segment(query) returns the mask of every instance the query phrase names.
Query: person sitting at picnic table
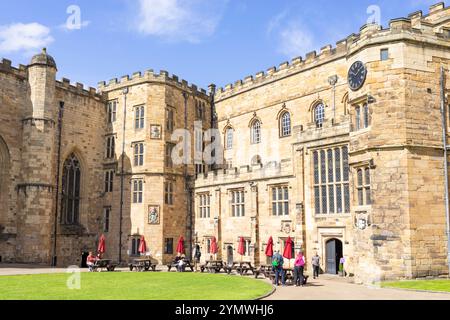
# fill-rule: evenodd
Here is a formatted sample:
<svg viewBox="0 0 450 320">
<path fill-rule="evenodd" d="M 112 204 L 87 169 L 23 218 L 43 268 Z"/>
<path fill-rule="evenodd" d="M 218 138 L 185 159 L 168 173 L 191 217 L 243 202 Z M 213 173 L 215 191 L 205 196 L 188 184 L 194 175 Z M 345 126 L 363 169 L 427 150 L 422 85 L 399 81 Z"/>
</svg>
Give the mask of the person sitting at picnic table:
<svg viewBox="0 0 450 320">
<path fill-rule="evenodd" d="M 86 263 L 89 269 L 89 272 L 93 272 L 95 263 L 99 259 L 92 253 L 94 252 L 89 252 Z"/>
<path fill-rule="evenodd" d="M 178 257 L 179 259 L 177 263 L 177 271 L 180 272 L 184 272 L 185 270 L 185 265 L 184 256 L 180 257 Z"/>
</svg>

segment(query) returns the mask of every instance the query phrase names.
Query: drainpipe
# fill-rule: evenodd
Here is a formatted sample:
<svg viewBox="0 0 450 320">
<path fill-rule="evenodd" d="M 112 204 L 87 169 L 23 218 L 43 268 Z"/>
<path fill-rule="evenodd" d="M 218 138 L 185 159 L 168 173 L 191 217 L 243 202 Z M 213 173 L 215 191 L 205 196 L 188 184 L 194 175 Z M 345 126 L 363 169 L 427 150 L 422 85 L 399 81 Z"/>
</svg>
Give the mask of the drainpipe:
<svg viewBox="0 0 450 320">
<path fill-rule="evenodd" d="M 126 110 L 127 96 L 129 89 L 124 87 L 123 92 L 124 101 L 123 114 L 122 140 L 121 164 L 121 168 L 120 191 L 120 202 L 119 225 L 119 266 L 122 262 L 122 238 L 123 216 L 124 194 L 124 170 L 125 148 L 125 140 L 126 120 L 127 108 Z"/>
<path fill-rule="evenodd" d="M 57 248 L 57 233 L 58 215 L 59 193 L 60 168 L 61 156 L 61 150 L 62 124 L 64 109 L 64 102 L 60 100 L 60 105 L 58 119 L 58 136 L 57 159 L 56 169 L 57 169 L 55 188 L 55 204 L 53 234 L 53 238 L 52 259 L 51 266 L 56 268 L 57 262 L 57 258 L 56 254 Z"/>
<path fill-rule="evenodd" d="M 447 260 L 449 272 L 450 275 L 450 226 L 449 203 L 449 194 L 448 171 L 448 158 L 447 135 L 447 119 L 446 121 L 447 113 L 445 99 L 445 71 L 444 67 L 441 67 L 440 85 L 441 87 L 441 106 L 442 124 L 443 130 L 442 135 L 444 151 L 444 177 L 445 193 L 444 197 L 445 201 L 446 225 L 447 229 L 446 231 L 447 235 Z"/>
</svg>

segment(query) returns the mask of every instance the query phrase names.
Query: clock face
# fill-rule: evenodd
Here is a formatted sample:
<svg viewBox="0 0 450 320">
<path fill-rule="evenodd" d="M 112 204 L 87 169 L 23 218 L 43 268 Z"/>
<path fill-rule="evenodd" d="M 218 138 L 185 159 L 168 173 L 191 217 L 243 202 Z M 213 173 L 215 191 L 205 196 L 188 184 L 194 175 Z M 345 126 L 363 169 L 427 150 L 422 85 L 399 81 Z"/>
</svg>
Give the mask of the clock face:
<svg viewBox="0 0 450 320">
<path fill-rule="evenodd" d="M 353 63 L 349 70 L 348 75 L 348 81 L 350 88 L 354 91 L 358 90 L 363 86 L 366 79 L 367 74 L 367 70 L 365 66 L 361 61 L 356 61 L 358 62 Z"/>
</svg>

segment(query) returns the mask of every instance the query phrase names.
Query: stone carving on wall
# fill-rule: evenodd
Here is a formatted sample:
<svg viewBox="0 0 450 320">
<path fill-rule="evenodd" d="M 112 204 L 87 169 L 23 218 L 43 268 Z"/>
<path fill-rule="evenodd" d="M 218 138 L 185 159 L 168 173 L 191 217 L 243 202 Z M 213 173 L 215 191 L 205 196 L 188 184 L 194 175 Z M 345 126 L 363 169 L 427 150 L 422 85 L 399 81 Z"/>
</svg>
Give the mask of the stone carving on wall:
<svg viewBox="0 0 450 320">
<path fill-rule="evenodd" d="M 364 230 L 371 226 L 371 221 L 370 216 L 367 212 L 363 211 L 364 212 L 357 212 L 355 213 L 354 222 L 354 226 L 359 230 Z"/>
</svg>

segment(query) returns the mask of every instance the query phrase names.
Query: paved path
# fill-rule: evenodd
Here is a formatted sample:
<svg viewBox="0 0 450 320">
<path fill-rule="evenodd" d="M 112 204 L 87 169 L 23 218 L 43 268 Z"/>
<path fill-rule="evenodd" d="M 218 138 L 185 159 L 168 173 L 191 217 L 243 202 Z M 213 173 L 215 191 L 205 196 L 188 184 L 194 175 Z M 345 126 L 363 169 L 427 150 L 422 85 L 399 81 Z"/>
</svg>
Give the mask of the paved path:
<svg viewBox="0 0 450 320">
<path fill-rule="evenodd" d="M 304 287 L 295 287 L 289 286 L 283 287 L 279 286 L 274 294 L 265 300 L 450 300 L 450 293 L 433 293 L 404 290 L 390 289 L 363 286 L 354 284 L 345 279 L 341 279 L 338 277 L 324 275 L 315 280 L 311 278 L 308 281 L 308 285 Z"/>
</svg>

